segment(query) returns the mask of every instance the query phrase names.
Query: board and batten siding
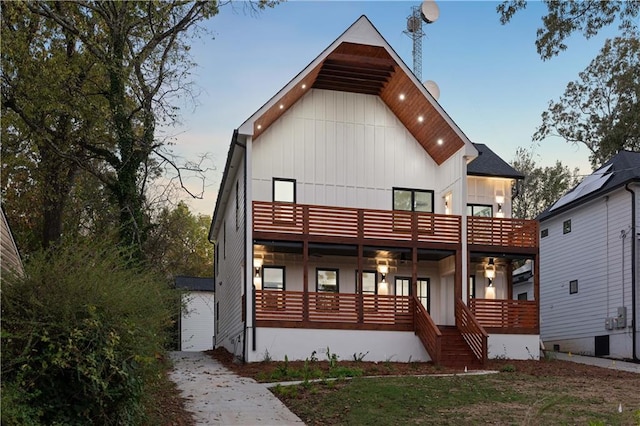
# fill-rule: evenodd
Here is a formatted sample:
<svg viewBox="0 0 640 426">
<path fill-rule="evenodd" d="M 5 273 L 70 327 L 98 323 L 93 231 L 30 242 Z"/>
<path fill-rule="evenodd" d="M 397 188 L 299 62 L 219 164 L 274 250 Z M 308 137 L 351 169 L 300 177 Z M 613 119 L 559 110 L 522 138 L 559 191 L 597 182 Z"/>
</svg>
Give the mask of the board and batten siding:
<svg viewBox="0 0 640 426">
<path fill-rule="evenodd" d="M 631 220 L 630 194 L 622 188 L 609 193 L 607 197 L 600 197 L 542 222 L 539 229 L 548 231 L 548 236 L 540 239 L 540 296 L 541 338 L 546 342 L 564 342 L 560 349 L 578 351 L 588 354 L 594 354 L 594 336 L 608 335 L 616 337 L 611 337 L 611 355 L 615 356 L 616 348 L 631 347 L 631 237 L 621 238 L 621 231 L 630 232 Z M 605 318 L 617 316 L 617 307 L 627 306 L 627 328 L 607 330 L 605 326 Z M 578 281 L 578 293 L 570 294 L 570 283 L 573 279 Z M 571 219 L 571 232 L 563 234 L 563 222 Z"/>
<path fill-rule="evenodd" d="M 504 196 L 504 202 L 502 206 L 504 217 L 508 218 L 512 217 L 512 204 L 511 183 L 513 179 L 488 177 L 470 176 L 467 179 L 467 204 L 491 205 L 493 209 L 493 216 L 495 217 L 498 210 L 498 205 L 496 201 L 496 196 L 500 195 Z"/>
<path fill-rule="evenodd" d="M 297 203 L 388 210 L 392 209 L 392 187 L 400 187 L 434 190 L 434 209 L 444 210 L 442 198 L 444 189 L 460 194 L 462 190 L 462 177 L 466 172 L 461 150 L 439 167 L 378 96 L 312 89 L 274 123 L 252 145 L 252 199 L 260 201 L 272 201 L 272 181 L 273 177 L 296 179 Z"/>
<path fill-rule="evenodd" d="M 223 224 L 215 237 L 218 262 L 215 270 L 217 319 L 216 347 L 223 346 L 230 352 L 239 357 L 244 357 L 244 324 L 242 318 L 242 297 L 245 293 L 244 285 L 245 279 L 245 206 L 244 163 L 243 159 L 231 181 L 233 185 L 223 217 Z"/>
</svg>

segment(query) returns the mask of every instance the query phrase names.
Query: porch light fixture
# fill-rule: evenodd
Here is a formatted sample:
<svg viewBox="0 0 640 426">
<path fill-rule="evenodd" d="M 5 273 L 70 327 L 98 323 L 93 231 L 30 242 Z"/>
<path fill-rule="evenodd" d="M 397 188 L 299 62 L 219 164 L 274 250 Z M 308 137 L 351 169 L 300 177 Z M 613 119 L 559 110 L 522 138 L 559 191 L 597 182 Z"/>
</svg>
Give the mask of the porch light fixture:
<svg viewBox="0 0 640 426">
<path fill-rule="evenodd" d="M 502 195 L 497 195 L 495 199 L 498 206 L 497 212 L 496 213 L 496 217 L 500 218 L 504 218 L 504 213 L 502 209 L 502 206 L 504 202 L 504 196 Z"/>
<path fill-rule="evenodd" d="M 380 273 L 381 277 L 381 282 L 379 283 L 378 292 L 379 295 L 388 295 L 389 291 L 388 284 L 386 280 L 386 276 L 388 272 L 388 266 L 386 265 L 379 265 L 378 268 L 378 272 Z"/>
<path fill-rule="evenodd" d="M 495 265 L 494 260 L 493 258 L 490 258 L 487 266 L 485 269 L 485 276 L 488 280 L 488 285 L 489 287 L 493 287 L 493 280 L 495 279 L 496 273 L 496 269 Z"/>
<path fill-rule="evenodd" d="M 254 276 L 253 283 L 256 290 L 260 290 L 262 282 L 261 277 L 261 268 L 263 263 L 262 259 L 256 259 L 258 258 L 254 259 Z"/>
</svg>

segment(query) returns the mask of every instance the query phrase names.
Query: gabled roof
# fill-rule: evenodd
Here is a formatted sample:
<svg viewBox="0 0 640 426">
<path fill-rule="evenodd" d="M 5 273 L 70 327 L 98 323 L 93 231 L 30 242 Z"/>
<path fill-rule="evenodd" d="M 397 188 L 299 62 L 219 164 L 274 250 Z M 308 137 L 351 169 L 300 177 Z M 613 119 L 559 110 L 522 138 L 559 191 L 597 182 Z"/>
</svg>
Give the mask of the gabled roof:
<svg viewBox="0 0 640 426">
<path fill-rule="evenodd" d="M 473 145 L 396 53 L 367 18 L 363 15 L 280 91 L 238 128 L 240 134 L 252 136 L 254 141 L 307 92 L 312 88 L 378 95 L 433 159 L 437 164 L 441 164 L 461 148 L 466 147 L 466 154 L 472 157 L 476 155 Z"/>
<path fill-rule="evenodd" d="M 620 151 L 612 158 L 575 187 L 569 191 L 555 203 L 539 215 L 537 219 L 541 221 L 548 219 L 558 214 L 574 208 L 591 200 L 600 197 L 631 182 L 640 182 L 640 152 L 630 151 Z"/>
<path fill-rule="evenodd" d="M 476 157 L 478 153 L 472 143 L 448 115 L 367 18 L 363 15 L 306 67 L 234 132 L 209 232 L 209 238 L 212 242 L 221 224 L 222 213 L 226 207 L 232 185 L 226 177 L 240 164 L 247 139 L 258 140 L 261 135 L 307 92 L 313 88 L 376 95 L 383 101 L 436 163 L 441 164 L 462 148 L 468 159 Z"/>
<path fill-rule="evenodd" d="M 478 151 L 478 156 L 467 165 L 467 176 L 478 176 L 497 177 L 517 179 L 524 179 L 524 175 L 516 170 L 496 154 L 488 147 L 485 144 L 475 143 L 473 144 Z"/>
<path fill-rule="evenodd" d="M 214 278 L 208 278 L 185 276 L 175 276 L 175 284 L 176 288 L 184 289 L 192 291 L 205 291 L 214 292 Z"/>
</svg>

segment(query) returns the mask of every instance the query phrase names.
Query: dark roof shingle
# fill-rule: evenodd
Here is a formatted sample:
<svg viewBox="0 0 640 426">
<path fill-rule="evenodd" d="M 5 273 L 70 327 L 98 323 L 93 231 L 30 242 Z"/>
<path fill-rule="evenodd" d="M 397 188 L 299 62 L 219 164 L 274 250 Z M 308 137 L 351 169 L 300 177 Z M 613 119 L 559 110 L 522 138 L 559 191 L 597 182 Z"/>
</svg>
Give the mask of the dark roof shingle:
<svg viewBox="0 0 640 426">
<path fill-rule="evenodd" d="M 478 176 L 499 177 L 517 179 L 524 179 L 524 175 L 516 170 L 496 154 L 484 144 L 474 143 L 475 148 L 478 150 L 479 155 L 467 165 L 467 176 Z"/>
<path fill-rule="evenodd" d="M 187 276 L 175 276 L 175 284 L 176 288 L 186 289 L 192 291 L 207 291 L 214 292 L 214 279 L 212 278 L 193 277 Z"/>
</svg>

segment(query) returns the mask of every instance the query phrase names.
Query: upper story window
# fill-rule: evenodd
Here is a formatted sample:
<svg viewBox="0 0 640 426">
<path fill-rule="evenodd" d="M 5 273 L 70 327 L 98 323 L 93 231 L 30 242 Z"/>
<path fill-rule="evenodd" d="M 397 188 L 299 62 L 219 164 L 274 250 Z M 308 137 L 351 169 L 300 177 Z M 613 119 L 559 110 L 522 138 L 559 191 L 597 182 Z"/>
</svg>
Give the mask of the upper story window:
<svg viewBox="0 0 640 426">
<path fill-rule="evenodd" d="M 546 228 L 541 230 L 541 238 L 544 238 L 548 236 L 548 228 Z"/>
<path fill-rule="evenodd" d="M 407 211 L 424 212 L 433 213 L 433 206 L 434 192 L 430 190 L 399 188 L 393 188 L 393 209 Z"/>
<path fill-rule="evenodd" d="M 277 202 L 296 203 L 296 179 L 273 178 L 273 201 Z"/>
<path fill-rule="evenodd" d="M 563 234 L 566 234 L 571 232 L 571 219 L 570 219 L 563 222 Z"/>
<path fill-rule="evenodd" d="M 467 216 L 491 217 L 493 216 L 493 208 L 491 205 L 471 204 L 467 204 Z"/>
</svg>

